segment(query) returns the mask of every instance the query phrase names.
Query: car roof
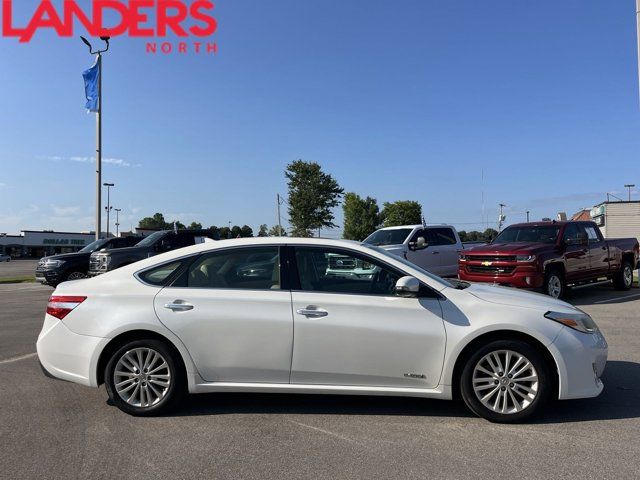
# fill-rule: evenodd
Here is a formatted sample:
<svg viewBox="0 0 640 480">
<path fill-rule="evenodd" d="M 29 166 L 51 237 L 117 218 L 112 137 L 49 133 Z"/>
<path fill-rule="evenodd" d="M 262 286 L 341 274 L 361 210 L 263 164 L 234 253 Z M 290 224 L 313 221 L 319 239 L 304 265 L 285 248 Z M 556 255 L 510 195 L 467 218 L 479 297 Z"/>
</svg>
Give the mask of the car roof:
<svg viewBox="0 0 640 480">
<path fill-rule="evenodd" d="M 429 228 L 438 228 L 442 227 L 449 228 L 453 228 L 451 225 L 447 224 L 425 224 L 427 225 L 420 224 L 416 224 L 414 225 L 406 225 L 387 227 L 380 228 L 379 230 L 389 230 L 402 229 Z"/>
</svg>

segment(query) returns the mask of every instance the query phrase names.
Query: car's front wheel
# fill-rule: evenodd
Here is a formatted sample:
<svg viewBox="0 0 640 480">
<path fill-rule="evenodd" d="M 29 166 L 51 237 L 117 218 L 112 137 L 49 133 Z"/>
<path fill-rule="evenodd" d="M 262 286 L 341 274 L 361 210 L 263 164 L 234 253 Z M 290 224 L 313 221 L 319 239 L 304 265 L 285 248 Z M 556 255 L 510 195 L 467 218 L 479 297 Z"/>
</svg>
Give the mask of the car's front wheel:
<svg viewBox="0 0 640 480">
<path fill-rule="evenodd" d="M 482 347 L 469 357 L 464 367 L 460 380 L 460 390 L 464 401 L 468 408 L 476 414 L 493 422 L 508 423 L 521 422 L 536 414 L 548 399 L 552 389 L 552 377 L 545 359 L 537 350 L 529 344 L 518 340 L 498 340 Z"/>
<path fill-rule="evenodd" d="M 153 339 L 131 341 L 120 348 L 112 355 L 107 365 L 105 373 L 105 383 L 107 392 L 112 402 L 119 408 L 129 414 L 139 416 L 150 416 L 164 412 L 175 406 L 182 396 L 186 389 L 186 383 L 180 361 L 167 345 L 160 341 Z"/>
<path fill-rule="evenodd" d="M 553 298 L 559 299 L 567 296 L 567 287 L 561 270 L 557 268 L 554 268 L 545 274 L 544 293 L 545 293 Z"/>
</svg>

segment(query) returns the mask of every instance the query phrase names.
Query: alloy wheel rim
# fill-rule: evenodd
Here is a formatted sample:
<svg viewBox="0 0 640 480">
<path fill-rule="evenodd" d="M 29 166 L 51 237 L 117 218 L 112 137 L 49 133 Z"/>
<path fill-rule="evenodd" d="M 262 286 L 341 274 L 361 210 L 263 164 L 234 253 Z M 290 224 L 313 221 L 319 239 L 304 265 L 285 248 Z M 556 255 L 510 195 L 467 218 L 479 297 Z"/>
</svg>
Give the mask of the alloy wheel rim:
<svg viewBox="0 0 640 480">
<path fill-rule="evenodd" d="M 114 373 L 114 382 L 116 391 L 121 399 L 130 405 L 142 408 L 150 407 L 158 404 L 164 399 L 171 385 L 171 372 L 165 359 L 158 351 L 145 347 L 130 350 L 124 353 L 117 362 Z"/>
<path fill-rule="evenodd" d="M 560 295 L 562 287 L 560 279 L 556 275 L 552 275 L 549 279 L 548 284 L 548 291 L 549 295 L 557 299 Z"/>
<path fill-rule="evenodd" d="M 534 366 L 523 354 L 510 350 L 497 350 L 489 353 L 480 359 L 475 366 L 472 379 L 473 388 L 477 399 L 487 408 L 495 413 L 506 414 L 513 414 L 521 412 L 530 406 L 537 397 L 539 388 L 539 380 L 537 372 Z"/>
<path fill-rule="evenodd" d="M 627 264 L 624 268 L 624 273 L 623 271 L 625 286 L 631 286 L 631 285 L 633 281 L 633 272 L 630 267 Z"/>
</svg>

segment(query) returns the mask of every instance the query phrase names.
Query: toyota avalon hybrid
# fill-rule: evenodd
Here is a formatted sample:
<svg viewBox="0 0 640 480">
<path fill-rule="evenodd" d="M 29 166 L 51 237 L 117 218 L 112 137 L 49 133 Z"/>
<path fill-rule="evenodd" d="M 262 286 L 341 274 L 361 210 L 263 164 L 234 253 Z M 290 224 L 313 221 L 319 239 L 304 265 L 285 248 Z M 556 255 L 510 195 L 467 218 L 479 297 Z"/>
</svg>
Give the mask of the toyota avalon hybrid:
<svg viewBox="0 0 640 480">
<path fill-rule="evenodd" d="M 546 296 L 495 286 L 443 280 L 375 246 L 335 240 L 278 238 L 250 238 L 201 244 L 161 254 L 91 279 L 63 283 L 52 293 L 36 348 L 45 374 L 95 388 L 103 383 L 113 404 L 131 415 L 155 415 L 177 406 L 183 394 L 209 392 L 264 392 L 406 396 L 447 399 L 462 398 L 472 412 L 494 422 L 520 422 L 541 411 L 548 400 L 596 397 L 603 389 L 601 378 L 607 359 L 607 344 L 592 317 L 567 303 Z M 369 275 L 336 275 L 331 263 L 335 258 L 369 266 Z M 246 274 L 256 269 L 258 258 L 260 274 Z"/>
</svg>

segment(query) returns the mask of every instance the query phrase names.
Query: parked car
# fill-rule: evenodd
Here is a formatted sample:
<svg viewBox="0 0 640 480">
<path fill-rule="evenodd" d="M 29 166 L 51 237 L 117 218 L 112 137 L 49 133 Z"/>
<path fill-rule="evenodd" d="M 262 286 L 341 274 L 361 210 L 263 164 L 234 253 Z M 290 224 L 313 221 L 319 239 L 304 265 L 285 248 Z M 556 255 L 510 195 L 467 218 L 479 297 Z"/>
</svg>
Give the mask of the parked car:
<svg viewBox="0 0 640 480">
<path fill-rule="evenodd" d="M 9 255 L 4 254 L 0 254 L 0 262 L 10 262 L 11 260 L 11 256 Z"/>
<path fill-rule="evenodd" d="M 473 412 L 494 422 L 521 422 L 542 409 L 547 400 L 594 397 L 600 394 L 608 346 L 592 317 L 563 301 L 509 288 L 444 280 L 395 255 L 369 244 L 324 239 L 251 238 L 201 244 L 156 256 L 91 279 L 61 284 L 51 296 L 36 349 L 45 372 L 58 378 L 93 387 L 104 384 L 113 404 L 131 415 L 154 415 L 176 405 L 183 393 L 226 392 L 264 392 L 408 396 L 450 399 L 459 394 Z M 329 259 L 336 256 L 374 266 L 372 276 L 337 276 L 326 271 Z M 269 258 L 271 275 L 245 275 L 244 266 L 257 260 L 262 264 Z"/>
<path fill-rule="evenodd" d="M 454 226 L 444 225 L 412 225 L 383 228 L 378 230 L 365 239 L 365 243 L 381 247 L 391 253 L 402 257 L 430 272 L 443 277 L 456 277 L 458 272 L 458 255 L 464 249 L 459 236 Z"/>
<path fill-rule="evenodd" d="M 206 238 L 213 238 L 209 230 L 186 230 L 174 231 L 167 230 L 163 231 L 158 231 L 146 237 L 133 247 L 114 250 L 101 250 L 92 254 L 90 258 L 89 267 L 89 275 L 94 276 L 102 274 L 152 256 L 162 253 L 204 242 Z"/>
<path fill-rule="evenodd" d="M 604 239 L 597 225 L 590 221 L 573 221 L 557 222 L 520 223 L 506 228 L 489 244 L 469 249 L 461 253 L 459 261 L 459 278 L 466 281 L 495 283 L 520 288 L 541 288 L 543 292 L 555 298 L 561 298 L 567 293 L 568 288 L 591 284 L 600 280 L 612 280 L 616 288 L 626 290 L 632 286 L 634 269 L 638 261 L 639 245 L 635 238 L 613 239 Z"/>
<path fill-rule="evenodd" d="M 101 239 L 91 243 L 76 253 L 61 254 L 44 257 L 37 264 L 35 275 L 36 281 L 56 287 L 60 282 L 71 280 L 76 280 L 84 278 L 88 275 L 90 255 L 94 252 L 106 249 L 115 249 L 129 247 L 138 243 L 142 237 L 134 236 Z"/>
</svg>

